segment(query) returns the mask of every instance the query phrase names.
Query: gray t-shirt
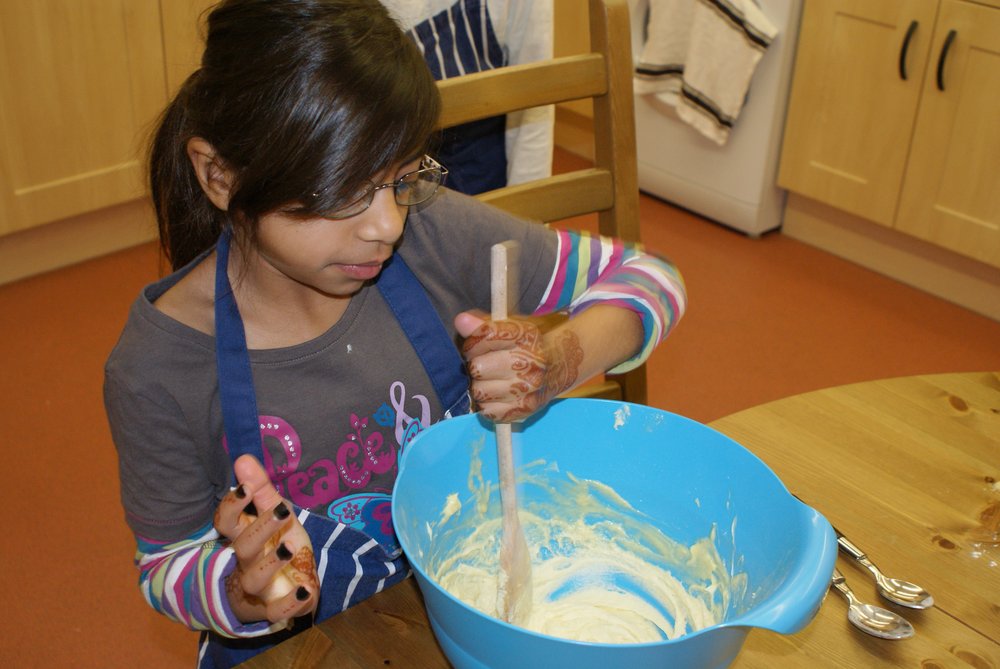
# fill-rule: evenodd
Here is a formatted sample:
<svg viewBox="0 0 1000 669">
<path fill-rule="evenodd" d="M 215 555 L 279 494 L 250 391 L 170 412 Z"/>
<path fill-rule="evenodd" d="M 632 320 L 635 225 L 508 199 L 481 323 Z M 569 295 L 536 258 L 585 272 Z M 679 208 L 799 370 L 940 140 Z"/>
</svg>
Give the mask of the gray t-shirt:
<svg viewBox="0 0 1000 669">
<path fill-rule="evenodd" d="M 390 495 L 398 468 L 398 456 L 414 419 L 424 427 L 441 419 L 444 411 L 417 356 L 377 289 L 369 284 L 353 297 L 345 314 L 332 328 L 314 340 L 286 348 L 249 351 L 265 448 L 265 466 L 282 495 L 298 505 L 337 520 L 350 521 L 363 507 L 367 495 Z M 184 274 L 184 269 L 146 287 L 133 305 L 119 341 L 106 364 L 105 402 L 119 461 L 122 500 L 128 525 L 141 537 L 160 542 L 181 540 L 212 521 L 216 505 L 232 483 L 220 408 L 213 336 L 195 330 L 158 311 L 152 303 Z M 432 202 L 410 212 L 398 252 L 422 284 L 448 333 L 458 341 L 451 321 L 458 312 L 471 309 L 490 310 L 490 246 L 512 238 L 521 241 L 519 310 L 530 313 L 539 305 L 556 263 L 556 235 L 544 226 L 522 221 L 444 188 Z"/>
</svg>

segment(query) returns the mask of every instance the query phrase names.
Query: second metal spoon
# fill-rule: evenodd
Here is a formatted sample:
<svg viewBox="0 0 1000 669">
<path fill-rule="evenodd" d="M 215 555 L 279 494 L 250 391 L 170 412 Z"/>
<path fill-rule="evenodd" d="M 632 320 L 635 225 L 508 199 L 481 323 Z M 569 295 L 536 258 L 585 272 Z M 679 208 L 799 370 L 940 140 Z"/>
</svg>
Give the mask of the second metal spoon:
<svg viewBox="0 0 1000 669">
<path fill-rule="evenodd" d="M 842 594 L 846 599 L 849 605 L 848 618 L 850 622 L 863 632 L 883 639 L 898 640 L 912 637 L 915 633 L 911 624 L 900 616 L 884 608 L 869 604 L 862 603 L 847 585 L 844 577 L 838 570 L 834 569 L 832 581 L 832 587 Z"/>
<path fill-rule="evenodd" d="M 848 539 L 838 530 L 834 528 L 838 538 L 839 547 L 857 562 L 868 569 L 874 575 L 878 592 L 888 600 L 899 605 L 915 609 L 925 609 L 933 606 L 934 602 L 933 598 L 926 590 L 911 582 L 886 577 L 870 560 L 865 553 Z"/>
</svg>

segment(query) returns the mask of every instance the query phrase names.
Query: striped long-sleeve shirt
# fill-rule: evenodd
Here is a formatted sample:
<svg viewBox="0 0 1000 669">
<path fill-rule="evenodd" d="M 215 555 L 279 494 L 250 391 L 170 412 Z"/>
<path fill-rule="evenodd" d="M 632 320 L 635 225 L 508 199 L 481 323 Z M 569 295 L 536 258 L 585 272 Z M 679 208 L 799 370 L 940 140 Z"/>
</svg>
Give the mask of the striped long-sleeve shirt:
<svg viewBox="0 0 1000 669">
<path fill-rule="evenodd" d="M 210 630 L 227 637 L 250 637 L 268 634 L 281 627 L 262 622 L 245 625 L 238 620 L 230 607 L 225 588 L 226 577 L 236 568 L 235 552 L 223 542 L 215 529 L 209 524 L 189 537 L 176 542 L 166 543 L 137 537 L 136 564 L 140 571 L 140 589 L 145 599 L 155 610 L 193 630 Z"/>
<path fill-rule="evenodd" d="M 644 331 L 644 343 L 638 354 L 609 371 L 613 373 L 625 372 L 642 364 L 672 328 L 684 311 L 686 303 L 685 285 L 675 265 L 656 255 L 645 251 L 640 245 L 625 243 L 619 240 L 559 230 L 558 258 L 548 288 L 535 314 L 544 314 L 567 308 L 571 315 L 595 304 L 612 304 L 632 310 L 640 315 Z"/>
</svg>

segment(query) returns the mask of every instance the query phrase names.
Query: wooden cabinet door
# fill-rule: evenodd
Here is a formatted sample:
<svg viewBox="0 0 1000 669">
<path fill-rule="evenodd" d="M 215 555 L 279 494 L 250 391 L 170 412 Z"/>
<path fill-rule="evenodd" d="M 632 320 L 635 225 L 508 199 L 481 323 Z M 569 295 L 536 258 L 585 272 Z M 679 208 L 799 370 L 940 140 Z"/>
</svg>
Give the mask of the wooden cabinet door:
<svg viewBox="0 0 1000 669">
<path fill-rule="evenodd" d="M 808 0 L 804 8 L 778 182 L 782 187 L 887 226 L 892 226 L 907 156 L 938 0 Z M 901 75 L 901 59 L 907 75 L 905 81 Z"/>
<path fill-rule="evenodd" d="M 929 63 L 896 225 L 897 229 L 1000 268 L 1000 10 L 955 0 L 943 0 L 933 40 L 932 58 Z M 941 53 L 950 36 L 951 42 L 942 60 Z M 943 91 L 938 85 L 939 64 Z"/>
<path fill-rule="evenodd" d="M 206 21 L 209 9 L 216 4 L 219 0 L 160 0 L 163 29 L 167 84 L 171 100 L 191 72 L 199 67 L 204 46 L 204 38 L 207 33 Z"/>
<path fill-rule="evenodd" d="M 0 235 L 134 199 L 144 194 L 143 148 L 148 130 L 165 103 L 166 93 L 158 4 L 145 0 L 34 0 L 0 3 Z"/>
</svg>

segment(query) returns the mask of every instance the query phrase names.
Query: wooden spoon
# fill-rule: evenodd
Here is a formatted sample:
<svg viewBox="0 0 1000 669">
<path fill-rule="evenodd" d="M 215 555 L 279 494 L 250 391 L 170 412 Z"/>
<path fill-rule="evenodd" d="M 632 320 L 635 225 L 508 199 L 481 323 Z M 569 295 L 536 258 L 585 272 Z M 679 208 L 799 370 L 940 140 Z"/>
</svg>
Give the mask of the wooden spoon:
<svg viewBox="0 0 1000 669">
<path fill-rule="evenodd" d="M 530 612 L 532 587 L 530 557 L 523 530 L 519 522 L 515 475 L 512 453 L 512 427 L 510 423 L 498 422 L 495 425 L 502 514 L 502 535 L 499 560 L 501 569 L 498 576 L 497 615 L 504 620 L 515 624 L 525 620 Z M 505 320 L 508 316 L 509 299 L 516 293 L 508 267 L 516 266 L 517 242 L 509 241 L 493 246 L 491 250 L 491 315 L 493 320 Z"/>
</svg>

